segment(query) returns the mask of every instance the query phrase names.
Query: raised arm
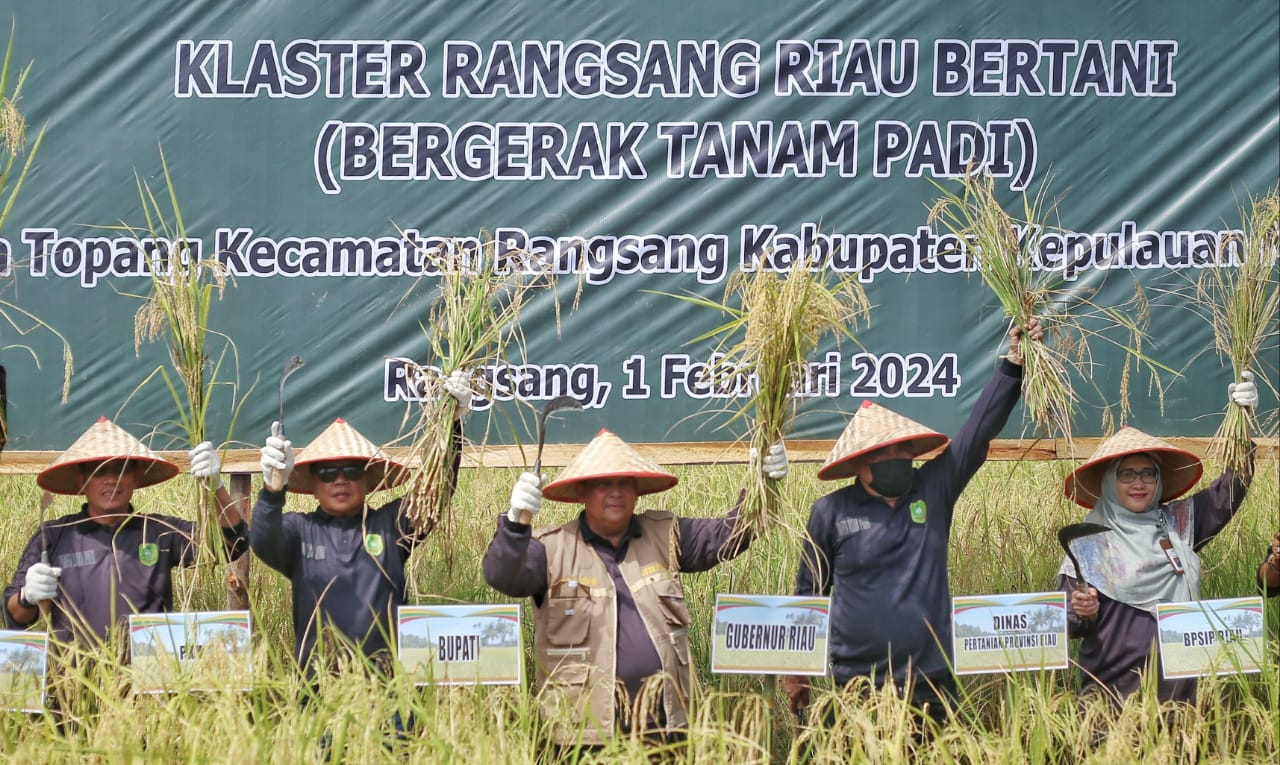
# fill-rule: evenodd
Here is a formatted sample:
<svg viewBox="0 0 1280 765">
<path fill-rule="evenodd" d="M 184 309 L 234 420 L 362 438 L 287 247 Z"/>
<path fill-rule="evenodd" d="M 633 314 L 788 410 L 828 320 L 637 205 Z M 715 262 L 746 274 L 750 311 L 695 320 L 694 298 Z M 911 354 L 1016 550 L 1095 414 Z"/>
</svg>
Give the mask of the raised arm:
<svg viewBox="0 0 1280 765">
<path fill-rule="evenodd" d="M 281 425 L 273 422 L 272 431 L 261 450 L 261 465 L 263 470 L 264 482 L 253 511 L 254 522 L 250 534 L 250 542 L 253 552 L 268 565 L 291 578 L 300 542 L 296 531 L 282 516 L 289 476 L 293 469 L 295 457 L 291 442 L 283 437 Z"/>
<path fill-rule="evenodd" d="M 534 597 L 539 603 L 546 589 L 547 569 L 545 549 L 540 542 L 532 538 L 532 520 L 541 509 L 540 477 L 526 471 L 520 475 L 513 487 L 508 511 L 499 517 L 494 536 L 485 552 L 482 562 L 482 569 L 486 582 L 496 590 L 512 597 Z M 529 519 L 531 523 L 522 523 L 518 520 L 523 516 Z"/>
<path fill-rule="evenodd" d="M 1015 325 L 1009 332 L 1010 342 L 1009 351 L 998 361 L 992 377 L 975 403 L 967 420 L 941 455 L 921 468 L 926 472 L 941 472 L 944 476 L 941 483 L 947 487 L 948 494 L 945 508 L 949 511 L 969 481 L 986 460 L 990 444 L 1006 423 L 1020 396 L 1023 375 L 1021 345 L 1024 340 L 1022 329 Z M 1028 323 L 1026 334 L 1031 342 L 1040 342 L 1044 335 L 1037 319 Z"/>
<path fill-rule="evenodd" d="M 739 496 L 735 505 L 725 517 L 710 519 L 678 518 L 679 536 L 678 566 L 680 571 L 697 572 L 708 570 L 721 562 L 735 558 L 747 549 L 752 540 L 751 530 L 740 525 L 741 513 L 746 494 L 745 489 Z M 789 474 L 789 462 L 784 443 L 779 442 L 769 447 L 762 457 L 753 446 L 749 453 L 748 470 L 759 475 L 760 479 L 776 482 L 784 479 Z"/>
<path fill-rule="evenodd" d="M 224 486 L 221 476 L 221 459 L 211 442 L 205 440 L 189 452 L 191 474 L 207 486 L 212 487 L 219 525 L 222 531 L 224 549 L 228 560 L 235 560 L 249 549 L 248 530 L 236 503 Z M 194 549 L 187 565 L 194 565 Z"/>
</svg>

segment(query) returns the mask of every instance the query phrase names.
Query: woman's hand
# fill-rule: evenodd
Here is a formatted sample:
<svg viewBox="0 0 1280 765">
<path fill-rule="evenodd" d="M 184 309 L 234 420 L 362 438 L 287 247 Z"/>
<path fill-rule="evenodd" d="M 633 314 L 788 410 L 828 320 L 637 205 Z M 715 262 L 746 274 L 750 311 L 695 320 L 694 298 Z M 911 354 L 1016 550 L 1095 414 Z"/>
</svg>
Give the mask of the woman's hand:
<svg viewBox="0 0 1280 765">
<path fill-rule="evenodd" d="M 1070 605 L 1073 612 L 1080 619 L 1090 619 L 1095 618 L 1099 610 L 1099 603 L 1096 589 L 1090 587 L 1086 589 L 1078 589 L 1072 592 L 1070 600 Z"/>
</svg>

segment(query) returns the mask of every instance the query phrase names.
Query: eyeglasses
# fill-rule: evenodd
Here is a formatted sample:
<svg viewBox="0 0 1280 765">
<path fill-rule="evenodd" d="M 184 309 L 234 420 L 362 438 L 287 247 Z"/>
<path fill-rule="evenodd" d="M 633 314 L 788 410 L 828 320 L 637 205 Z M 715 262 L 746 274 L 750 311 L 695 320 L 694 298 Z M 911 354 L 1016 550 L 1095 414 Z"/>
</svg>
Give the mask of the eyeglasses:
<svg viewBox="0 0 1280 765">
<path fill-rule="evenodd" d="M 1147 468 L 1140 470 L 1136 470 L 1125 468 L 1117 471 L 1116 476 L 1119 483 L 1129 484 L 1134 482 L 1141 478 L 1144 484 L 1156 483 L 1159 473 L 1156 468 Z"/>
<path fill-rule="evenodd" d="M 366 469 L 365 464 L 347 464 L 345 465 L 325 465 L 312 468 L 311 473 L 323 483 L 331 483 L 337 480 L 340 474 L 348 481 L 355 481 L 364 477 Z"/>
</svg>

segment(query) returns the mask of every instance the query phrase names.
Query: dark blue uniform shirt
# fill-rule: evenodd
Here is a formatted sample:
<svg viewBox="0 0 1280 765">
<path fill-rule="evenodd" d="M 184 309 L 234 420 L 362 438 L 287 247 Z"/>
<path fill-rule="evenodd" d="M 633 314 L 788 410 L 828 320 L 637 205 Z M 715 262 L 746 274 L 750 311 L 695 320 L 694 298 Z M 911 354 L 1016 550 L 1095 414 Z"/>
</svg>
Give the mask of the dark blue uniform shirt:
<svg viewBox="0 0 1280 765">
<path fill-rule="evenodd" d="M 873 676 L 879 684 L 891 677 L 900 685 L 910 678 L 925 678 L 944 691 L 955 688 L 946 659 L 951 645 L 951 610 L 947 563 L 949 537 L 955 501 L 985 460 L 990 443 L 1004 425 L 1020 395 L 1021 367 L 1002 360 L 975 404 L 969 419 L 942 453 L 916 470 L 914 487 L 891 508 L 882 498 L 871 496 L 858 481 L 819 499 L 812 507 L 795 593 L 802 596 L 825 595 L 832 596 L 830 654 L 833 678 L 842 685 L 855 676 Z M 926 685 L 917 685 L 917 697 L 931 696 Z"/>
<path fill-rule="evenodd" d="M 86 504 L 79 513 L 44 522 L 43 534 L 37 531 L 23 551 L 14 579 L 4 591 L 5 603 L 22 589 L 28 568 L 39 560 L 47 543 L 50 565 L 61 568 L 58 597 L 52 601 L 51 617 L 54 634 L 59 640 L 103 640 L 112 626 L 127 619 L 130 614 L 166 612 L 173 609 L 172 568 L 195 565 L 197 554 L 193 521 L 162 515 L 133 513 L 132 505 L 121 523 L 113 527 L 90 520 Z M 233 528 L 222 530 L 229 558 L 235 559 L 248 548 L 246 525 L 242 522 Z M 15 621 L 4 607 L 6 622 L 12 626 L 26 626 Z"/>
<path fill-rule="evenodd" d="M 254 509 L 250 539 L 253 551 L 262 561 L 288 578 L 292 585 L 292 611 L 297 659 L 308 668 L 321 629 L 330 629 L 353 643 L 368 657 L 388 649 L 394 637 L 395 610 L 406 601 L 405 566 L 418 539 L 399 499 L 360 515 L 338 517 L 319 509 L 308 513 L 282 513 L 286 493 L 262 489 Z"/>
</svg>

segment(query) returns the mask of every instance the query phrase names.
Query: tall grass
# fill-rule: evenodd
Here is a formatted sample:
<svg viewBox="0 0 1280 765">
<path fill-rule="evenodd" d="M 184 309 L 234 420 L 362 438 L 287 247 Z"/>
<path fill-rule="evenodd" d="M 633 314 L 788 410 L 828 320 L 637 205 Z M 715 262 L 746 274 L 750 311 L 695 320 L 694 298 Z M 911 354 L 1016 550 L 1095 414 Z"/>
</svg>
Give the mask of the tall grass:
<svg viewBox="0 0 1280 765">
<path fill-rule="evenodd" d="M 798 563 L 797 545 L 773 534 L 756 540 L 745 554 L 704 574 L 685 574 L 684 582 L 694 622 L 690 630 L 696 687 L 688 746 L 675 761 L 756 763 L 798 761 L 802 747 L 811 746 L 816 762 L 943 763 L 1074 763 L 1201 762 L 1274 763 L 1280 748 L 1280 669 L 1275 648 L 1280 626 L 1275 608 L 1267 612 L 1269 651 L 1265 673 L 1203 682 L 1197 706 L 1157 706 L 1149 696 L 1133 698 L 1121 708 L 1078 698 L 1070 672 L 962 677 L 963 701 L 950 721 L 930 738 L 916 735 L 907 707 L 893 695 L 869 688 L 843 694 L 819 687 L 814 701 L 834 705 L 834 724 L 810 729 L 790 715 L 782 698 L 767 693 L 763 677 L 709 674 L 710 620 L 716 592 L 789 593 Z M 557 760 L 527 688 L 413 688 L 405 677 L 381 678 L 362 670 L 320 678 L 314 690 L 291 669 L 292 639 L 288 580 L 258 566 L 251 583 L 256 638 L 254 690 L 244 694 L 224 689 L 156 697 L 131 696 L 116 657 L 97 651 L 92 664 L 70 672 L 66 714 L 74 722 L 58 727 L 56 715 L 0 715 L 0 746 L 14 762 L 237 762 L 294 763 L 320 760 L 326 738 L 332 755 L 346 762 L 534 763 Z M 958 501 L 951 547 L 952 591 L 957 594 L 1050 590 L 1061 554 L 1054 531 L 1079 513 L 1059 498 L 1066 464 L 989 462 Z M 485 586 L 478 565 L 516 470 L 463 470 L 454 501 L 471 511 L 457 514 L 451 573 L 442 564 L 449 552 L 439 537 L 419 548 L 409 570 L 425 602 L 491 602 L 507 600 Z M 1204 551 L 1204 597 L 1226 597 L 1254 593 L 1254 573 L 1274 530 L 1280 497 L 1275 460 L 1265 460 L 1240 514 Z M 668 493 L 641 500 L 640 509 L 663 508 L 708 518 L 723 513 L 737 492 L 741 466 L 676 467 L 682 482 Z M 10 571 L 36 522 L 38 492 L 31 477 L 0 477 L 11 511 L 0 520 L 0 567 Z M 214 570 L 204 566 L 182 573 L 176 586 L 194 609 L 220 608 L 222 584 Z M 810 465 L 794 465 L 783 503 L 792 522 L 801 522 L 810 503 L 831 486 L 817 482 Z M 561 762 L 648 762 L 640 742 L 621 738 L 598 754 L 557 753 Z M 141 510 L 189 514 L 179 492 L 167 484 L 138 492 Z M 555 504 L 544 511 L 548 523 L 568 521 L 575 509 Z M 394 730 L 395 715 L 413 716 L 417 729 L 402 739 Z M 289 496 L 289 510 L 311 510 L 306 497 Z M 73 499 L 60 497 L 51 512 L 72 512 Z M 525 649 L 532 645 L 526 618 Z"/>
</svg>

